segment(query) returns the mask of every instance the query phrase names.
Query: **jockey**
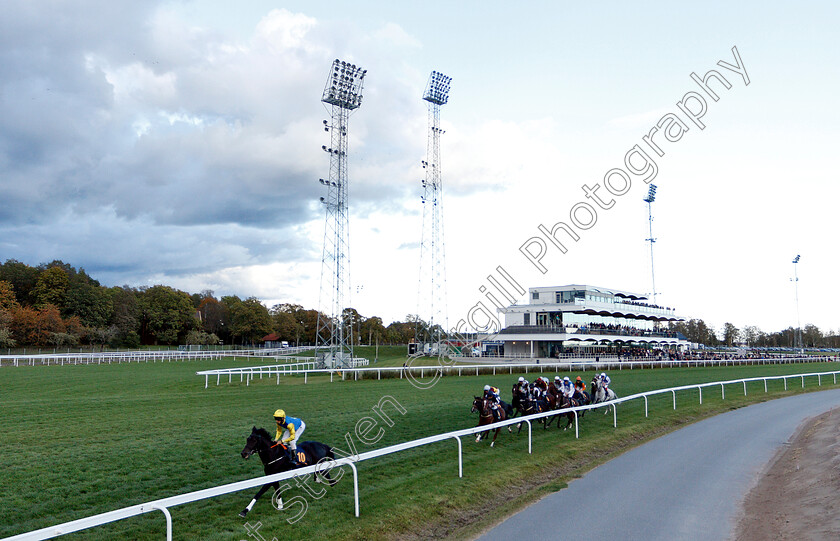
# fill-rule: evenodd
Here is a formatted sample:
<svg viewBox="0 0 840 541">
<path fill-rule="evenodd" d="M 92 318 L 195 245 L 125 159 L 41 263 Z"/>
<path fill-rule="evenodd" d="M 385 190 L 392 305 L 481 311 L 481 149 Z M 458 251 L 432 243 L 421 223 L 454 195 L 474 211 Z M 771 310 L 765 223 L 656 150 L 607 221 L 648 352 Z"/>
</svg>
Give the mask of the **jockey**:
<svg viewBox="0 0 840 541">
<path fill-rule="evenodd" d="M 601 373 L 599 377 L 599 379 L 604 390 L 606 397 L 608 394 L 608 387 L 611 382 L 611 379 L 605 373 Z"/>
<path fill-rule="evenodd" d="M 538 377 L 534 382 L 533 395 L 535 399 L 540 400 L 545 400 L 546 394 L 548 390 L 548 380 L 543 377 Z"/>
<path fill-rule="evenodd" d="M 529 392 L 529 383 L 524 377 L 520 376 L 516 385 L 516 388 L 519 393 L 523 395 L 528 396 Z"/>
<path fill-rule="evenodd" d="M 489 399 L 490 401 L 491 412 L 493 415 L 495 422 L 500 421 L 499 407 L 501 402 L 500 397 L 500 393 L 499 389 L 489 385 L 485 385 L 484 390 L 484 398 Z"/>
<path fill-rule="evenodd" d="M 297 467 L 298 463 L 296 451 L 297 447 L 296 443 L 304 431 L 306 427 L 305 423 L 300 419 L 295 417 L 287 416 L 284 410 L 278 408 L 274 413 L 277 429 L 275 440 L 288 445 L 288 453 L 291 464 Z"/>
<path fill-rule="evenodd" d="M 561 376 L 555 376 L 554 380 L 553 385 L 554 394 L 561 394 L 562 392 L 562 381 L 560 377 Z"/>
<path fill-rule="evenodd" d="M 561 383 L 561 392 L 566 398 L 571 399 L 574 393 L 574 387 L 572 383 L 568 377 L 564 377 Z"/>
<path fill-rule="evenodd" d="M 585 384 L 581 377 L 578 375 L 574 383 L 574 389 L 575 389 L 573 397 L 574 398 L 582 402 L 584 401 L 585 397 L 584 393 L 586 388 Z"/>
</svg>

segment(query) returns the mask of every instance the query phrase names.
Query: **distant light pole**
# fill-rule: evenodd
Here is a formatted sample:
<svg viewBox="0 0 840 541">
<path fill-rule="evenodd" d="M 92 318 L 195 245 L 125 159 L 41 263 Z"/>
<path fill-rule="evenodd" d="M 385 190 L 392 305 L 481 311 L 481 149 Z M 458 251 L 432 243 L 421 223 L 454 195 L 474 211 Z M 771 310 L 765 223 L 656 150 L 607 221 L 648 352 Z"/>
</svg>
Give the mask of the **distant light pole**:
<svg viewBox="0 0 840 541">
<path fill-rule="evenodd" d="M 656 295 L 654 267 L 653 245 L 656 241 L 652 234 L 652 210 L 651 205 L 655 200 L 657 186 L 652 183 L 649 187 L 649 191 L 647 196 L 643 201 L 648 204 L 649 216 L 649 237 L 645 240 L 650 243 L 651 262 L 652 294 L 653 304 L 656 304 Z"/>
<path fill-rule="evenodd" d="M 794 347 L 798 347 L 801 351 L 802 347 L 801 327 L 798 296 L 798 279 L 797 266 L 800 259 L 799 253 L 792 262 L 794 265 L 794 272 L 795 276 L 793 280 L 795 285 L 795 297 L 796 303 L 797 323 L 797 327 L 794 339 L 795 343 Z"/>
</svg>

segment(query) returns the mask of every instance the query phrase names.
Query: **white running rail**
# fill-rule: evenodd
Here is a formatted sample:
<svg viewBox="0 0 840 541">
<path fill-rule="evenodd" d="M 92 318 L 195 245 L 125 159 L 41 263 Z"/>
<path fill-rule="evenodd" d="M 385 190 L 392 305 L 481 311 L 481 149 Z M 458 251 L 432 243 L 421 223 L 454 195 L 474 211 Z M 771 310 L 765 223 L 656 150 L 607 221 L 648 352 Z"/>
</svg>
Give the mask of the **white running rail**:
<svg viewBox="0 0 840 541">
<path fill-rule="evenodd" d="M 616 370 L 664 367 L 730 366 L 749 364 L 785 364 L 818 362 L 812 357 L 780 358 L 768 358 L 703 360 L 688 360 L 684 361 L 672 360 L 624 359 L 620 361 L 614 358 L 524 363 L 484 364 L 445 364 L 421 366 L 317 369 L 312 362 L 232 368 L 199 371 L 195 374 L 205 377 L 205 388 L 208 388 L 211 377 L 216 376 L 216 385 L 220 385 L 223 376 L 227 376 L 230 384 L 236 375 L 249 386 L 254 377 L 276 377 L 276 383 L 280 384 L 280 376 L 304 375 L 304 383 L 308 382 L 309 375 L 328 374 L 332 383 L 337 374 L 344 381 L 350 374 L 354 380 L 363 379 L 366 374 L 376 373 L 377 379 L 381 379 L 383 374 L 396 374 L 399 378 L 408 377 L 424 379 L 428 375 L 432 374 L 467 376 L 492 373 L 522 373 L 556 371 L 568 371 L 593 369 L 600 370 Z M 365 363 L 356 366 L 366 366 L 370 361 L 361 359 Z"/>
<path fill-rule="evenodd" d="M 273 357 L 277 359 L 292 359 L 291 355 L 313 348 L 308 346 L 298 348 L 261 348 L 242 350 L 214 350 L 198 351 L 176 350 L 144 350 L 73 353 L 69 352 L 65 353 L 16 354 L 0 355 L 0 366 L 71 365 L 98 364 L 116 364 L 138 362 L 157 362 L 190 361 L 222 358 L 227 357 Z"/>
</svg>

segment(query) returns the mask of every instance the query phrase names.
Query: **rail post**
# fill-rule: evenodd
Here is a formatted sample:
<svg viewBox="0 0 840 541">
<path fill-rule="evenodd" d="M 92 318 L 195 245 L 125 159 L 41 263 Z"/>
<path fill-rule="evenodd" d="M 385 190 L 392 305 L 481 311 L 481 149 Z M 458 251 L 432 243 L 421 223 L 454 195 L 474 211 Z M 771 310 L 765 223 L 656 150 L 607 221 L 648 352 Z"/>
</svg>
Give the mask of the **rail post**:
<svg viewBox="0 0 840 541">
<path fill-rule="evenodd" d="M 352 461 L 348 460 L 346 463 L 351 467 L 353 473 L 354 485 L 353 483 L 354 493 L 355 517 L 359 518 L 360 514 L 359 491 L 358 486 L 358 474 L 357 469 L 355 465 Z"/>
<path fill-rule="evenodd" d="M 702 387 L 700 386 L 698 386 L 699 396 L 699 402 L 702 406 Z"/>
<path fill-rule="evenodd" d="M 451 436 L 457 441 L 458 449 L 458 466 L 459 478 L 463 478 L 462 455 L 462 443 L 459 436 Z"/>
<path fill-rule="evenodd" d="M 674 390 L 672 390 L 673 405 L 673 409 L 676 410 L 676 394 Z"/>
<path fill-rule="evenodd" d="M 747 384 L 746 380 L 743 381 L 744 395 L 747 396 Z"/>
<path fill-rule="evenodd" d="M 152 509 L 156 509 L 161 511 L 164 513 L 166 520 L 167 533 L 166 536 L 167 541 L 172 541 L 172 520 L 171 515 L 166 507 L 153 504 L 149 506 Z"/>
<path fill-rule="evenodd" d="M 614 428 L 617 428 L 617 408 L 615 403 L 613 403 L 612 406 L 613 406 L 614 420 Z"/>
<path fill-rule="evenodd" d="M 530 420 L 525 419 L 527 420 L 525 420 L 528 426 L 528 453 L 532 455 L 532 428 Z"/>
</svg>

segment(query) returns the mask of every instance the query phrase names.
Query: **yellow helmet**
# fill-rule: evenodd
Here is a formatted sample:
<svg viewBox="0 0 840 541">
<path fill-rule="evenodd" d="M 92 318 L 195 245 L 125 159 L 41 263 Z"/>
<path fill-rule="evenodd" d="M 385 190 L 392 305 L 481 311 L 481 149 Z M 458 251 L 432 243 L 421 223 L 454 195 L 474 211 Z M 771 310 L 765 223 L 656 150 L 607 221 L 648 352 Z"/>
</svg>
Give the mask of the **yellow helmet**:
<svg viewBox="0 0 840 541">
<path fill-rule="evenodd" d="M 286 416 L 285 411 L 281 409 L 279 409 L 274 412 L 274 417 L 277 418 L 285 418 Z"/>
</svg>

